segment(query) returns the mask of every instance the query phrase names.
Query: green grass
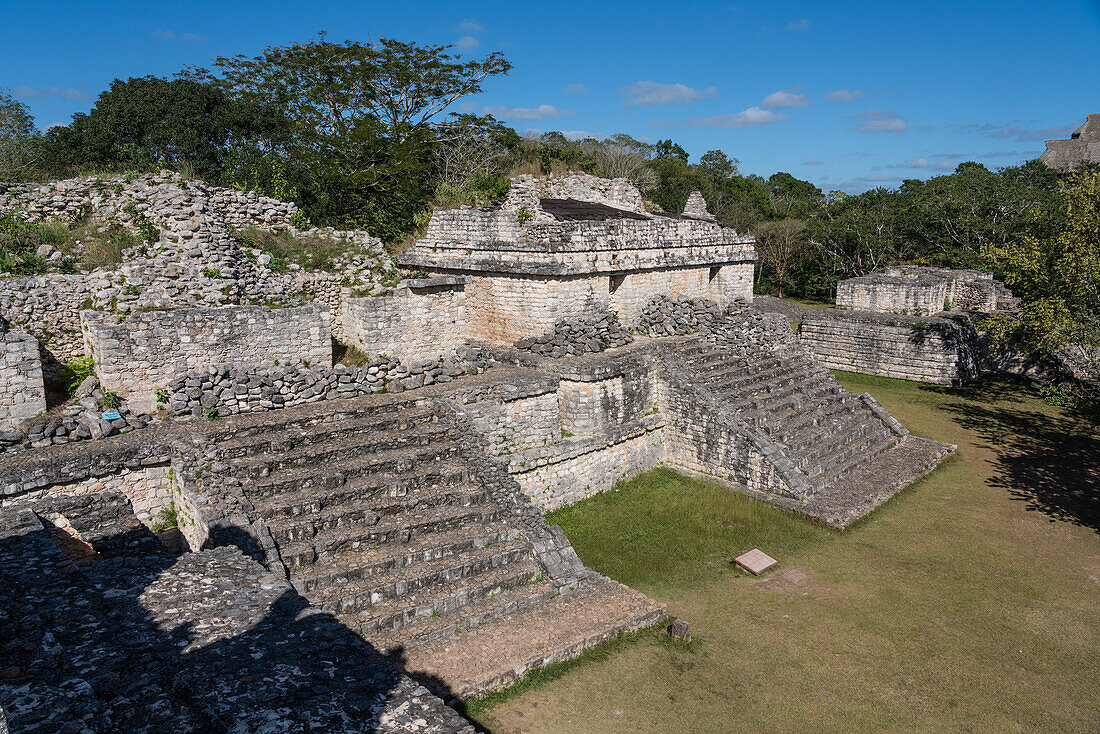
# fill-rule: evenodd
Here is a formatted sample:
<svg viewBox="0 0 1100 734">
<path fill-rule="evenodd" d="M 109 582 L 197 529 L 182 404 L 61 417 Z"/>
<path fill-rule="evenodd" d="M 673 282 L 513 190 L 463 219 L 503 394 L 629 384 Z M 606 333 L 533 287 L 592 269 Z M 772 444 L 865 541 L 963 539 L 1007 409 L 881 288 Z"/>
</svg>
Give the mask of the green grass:
<svg viewBox="0 0 1100 734">
<path fill-rule="evenodd" d="M 1100 717 L 1100 625 L 1096 624 L 1100 582 L 1100 437 L 1094 425 L 1043 401 L 1033 390 L 984 380 L 962 389 L 937 388 L 875 377 L 839 374 L 848 390 L 871 393 L 915 433 L 958 444 L 957 455 L 847 531 L 836 532 L 703 482 L 659 470 L 550 516 L 565 529 L 585 563 L 667 603 L 670 614 L 690 621 L 696 641 L 691 651 L 671 649 L 657 632 L 618 642 L 602 653 L 469 707 L 469 715 L 491 732 L 931 731 L 1094 732 Z M 732 556 L 755 545 L 779 558 L 779 567 L 758 580 L 730 566 Z"/>
<path fill-rule="evenodd" d="M 286 231 L 274 232 L 254 227 L 245 227 L 236 234 L 242 247 L 255 247 L 271 255 L 272 260 L 268 267 L 277 272 L 286 272 L 290 263 L 294 263 L 308 271 L 334 271 L 341 257 L 350 253 L 358 252 L 362 248 L 345 240 L 325 237 L 294 235 Z"/>
<path fill-rule="evenodd" d="M 836 531 L 736 493 L 720 485 L 686 477 L 667 469 L 656 469 L 612 490 L 547 514 L 547 522 L 561 526 L 579 554 L 589 566 L 621 582 L 647 593 L 665 592 L 683 585 L 710 580 L 716 574 L 737 573 L 730 564 L 734 556 L 759 545 L 788 555 L 819 545 L 835 535 Z"/>
</svg>

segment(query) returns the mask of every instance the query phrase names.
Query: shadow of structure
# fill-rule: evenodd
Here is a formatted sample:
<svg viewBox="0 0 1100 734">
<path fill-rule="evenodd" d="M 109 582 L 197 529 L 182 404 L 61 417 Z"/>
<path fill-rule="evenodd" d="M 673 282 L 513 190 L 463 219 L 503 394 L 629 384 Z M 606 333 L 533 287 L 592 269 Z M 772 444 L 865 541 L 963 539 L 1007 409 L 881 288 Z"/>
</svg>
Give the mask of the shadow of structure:
<svg viewBox="0 0 1100 734">
<path fill-rule="evenodd" d="M 1053 416 L 1020 407 L 980 407 L 972 404 L 952 403 L 946 406 L 961 426 L 978 434 L 997 455 L 998 474 L 989 481 L 992 486 L 1003 488 L 1031 509 L 1043 512 L 1051 518 L 1071 522 L 1100 532 L 1100 434 L 1089 423 L 1071 416 Z"/>
<path fill-rule="evenodd" d="M 416 732 L 442 734 L 474 732 L 470 724 L 425 688 L 404 675 L 335 617 L 313 609 L 289 584 L 231 545 L 174 557 L 146 528 L 130 523 L 112 537 L 98 537 L 72 558 L 55 541 L 65 528 L 28 508 L 0 511 L 0 725 L 0 732 L 166 732 L 173 734 L 232 732 Z"/>
</svg>

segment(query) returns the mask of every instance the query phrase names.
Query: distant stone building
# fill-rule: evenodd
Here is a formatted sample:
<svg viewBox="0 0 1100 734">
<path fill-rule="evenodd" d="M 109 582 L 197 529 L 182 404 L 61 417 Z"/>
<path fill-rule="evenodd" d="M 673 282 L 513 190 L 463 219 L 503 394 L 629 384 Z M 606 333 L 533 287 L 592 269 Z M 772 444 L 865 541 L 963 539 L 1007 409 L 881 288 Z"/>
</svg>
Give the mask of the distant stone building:
<svg viewBox="0 0 1100 734">
<path fill-rule="evenodd" d="M 547 331 L 564 317 L 596 309 L 611 309 L 628 328 L 635 325 L 642 308 L 657 295 L 710 300 L 724 308 L 737 299 L 751 300 L 755 259 L 754 239 L 721 226 L 707 213 L 701 195 L 693 194 L 683 215 L 646 213 L 639 191 L 625 179 L 611 180 L 582 175 L 553 178 L 516 177 L 505 201 L 497 209 L 463 209 L 435 212 L 425 237 L 402 255 L 401 264 L 437 275 L 461 275 L 470 278 L 465 288 L 466 337 L 504 343 Z"/>
<path fill-rule="evenodd" d="M 1070 170 L 1085 162 L 1100 162 L 1100 113 L 1088 115 L 1085 123 L 1074 132 L 1069 140 L 1052 140 L 1046 142 L 1047 149 L 1038 159 L 1052 168 Z"/>
<path fill-rule="evenodd" d="M 1007 288 L 989 274 L 977 271 L 913 266 L 894 266 L 837 283 L 836 308 L 807 312 L 799 326 L 800 342 L 823 364 L 829 368 L 923 382 L 950 385 L 964 383 L 978 376 L 981 366 L 980 338 L 972 322 L 971 315 L 1015 311 L 1019 302 Z"/>
</svg>

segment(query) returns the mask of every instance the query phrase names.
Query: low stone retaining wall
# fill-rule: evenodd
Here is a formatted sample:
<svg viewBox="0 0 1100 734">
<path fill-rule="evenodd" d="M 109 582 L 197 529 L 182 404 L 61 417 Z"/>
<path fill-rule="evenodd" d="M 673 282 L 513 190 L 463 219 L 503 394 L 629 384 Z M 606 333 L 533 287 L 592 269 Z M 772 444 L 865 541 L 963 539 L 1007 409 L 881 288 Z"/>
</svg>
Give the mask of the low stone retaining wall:
<svg viewBox="0 0 1100 734">
<path fill-rule="evenodd" d="M 332 365 L 331 318 L 325 307 L 314 304 L 297 308 L 274 308 L 242 306 L 138 312 L 118 323 L 114 314 L 90 311 L 81 312 L 82 326 L 88 350 L 94 359 L 96 372 L 104 388 L 127 398 L 133 411 L 151 409 L 156 403 L 155 391 L 187 372 L 215 365 L 236 363 L 263 366 Z"/>
<path fill-rule="evenodd" d="M 348 289 L 343 295 L 339 319 L 345 339 L 371 358 L 381 354 L 408 361 L 432 359 L 448 354 L 466 340 L 465 285 L 469 280 L 461 276 L 444 276 L 433 278 L 402 280 L 390 296 L 352 298 Z"/>
<path fill-rule="evenodd" d="M 967 316 L 957 315 L 923 318 L 892 315 L 859 314 L 830 310 L 821 310 L 810 313 L 803 319 L 799 331 L 800 341 L 823 365 L 834 369 L 944 385 L 958 385 L 973 379 L 978 375 L 980 367 L 980 351 L 979 338 Z"/>
<path fill-rule="evenodd" d="M 0 431 L 10 432 L 18 429 L 30 419 L 46 410 L 46 403 L 40 354 L 38 341 L 25 331 L 13 330 L 0 334 Z"/>
</svg>

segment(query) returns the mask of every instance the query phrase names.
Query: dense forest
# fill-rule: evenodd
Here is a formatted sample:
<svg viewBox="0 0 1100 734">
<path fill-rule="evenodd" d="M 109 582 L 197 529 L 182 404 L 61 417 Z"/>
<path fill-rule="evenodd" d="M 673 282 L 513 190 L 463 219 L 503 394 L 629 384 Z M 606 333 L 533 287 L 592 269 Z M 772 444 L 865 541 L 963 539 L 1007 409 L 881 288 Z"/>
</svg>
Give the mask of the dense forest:
<svg viewBox="0 0 1100 734">
<path fill-rule="evenodd" d="M 397 249 L 424 228 L 433 207 L 488 204 L 505 194 L 513 174 L 576 171 L 633 180 L 654 210 L 681 211 L 691 190 L 700 190 L 720 223 L 757 236 L 760 259 L 757 292 L 829 300 L 838 281 L 898 262 L 979 268 L 993 272 L 1024 299 L 1021 318 L 993 325 L 996 338 L 1036 353 L 1051 353 L 1069 344 L 1094 349 L 1100 341 L 1100 166 L 1061 173 L 1036 161 L 992 171 L 979 163 L 962 163 L 954 173 L 854 195 L 824 191 L 783 171 L 764 177 L 739 171 L 737 158 L 720 150 L 707 151 L 695 161 L 672 139 L 650 144 L 621 133 L 605 139 L 574 140 L 556 132 L 526 138 L 490 116 L 454 113 L 455 102 L 481 91 L 485 80 L 508 73 L 512 66 L 498 51 L 476 60 L 462 59 L 446 47 L 382 39 L 375 43 L 331 42 L 322 34 L 314 41 L 270 48 L 257 57 L 216 58 L 208 68 L 186 68 L 172 78 L 145 77 L 114 81 L 87 114 L 75 114 L 71 123 L 39 133 L 25 105 L 0 92 L 0 180 L 40 180 L 106 172 L 145 171 L 168 167 L 207 181 L 296 202 L 312 223 L 368 230 Z M 0 249 L 19 245 L 0 228 Z"/>
</svg>

